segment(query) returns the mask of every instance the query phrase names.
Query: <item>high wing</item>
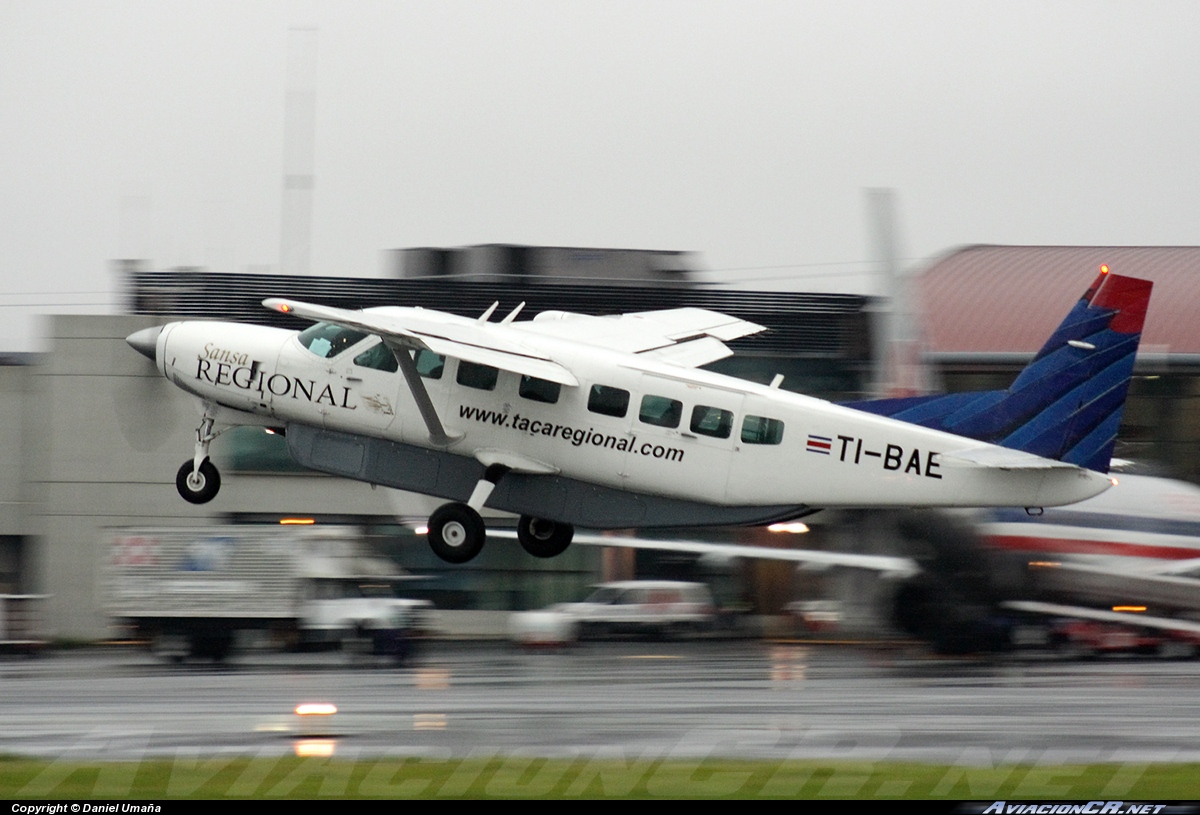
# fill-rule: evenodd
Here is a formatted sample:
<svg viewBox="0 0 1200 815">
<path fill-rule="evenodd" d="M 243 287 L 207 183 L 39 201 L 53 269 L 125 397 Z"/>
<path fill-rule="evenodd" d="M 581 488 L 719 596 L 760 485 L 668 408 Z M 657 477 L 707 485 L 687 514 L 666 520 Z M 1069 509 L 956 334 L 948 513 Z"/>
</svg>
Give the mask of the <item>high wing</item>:
<svg viewBox="0 0 1200 815">
<path fill-rule="evenodd" d="M 273 310 L 314 320 L 327 322 L 380 336 L 392 345 L 408 349 L 424 349 L 438 354 L 574 387 L 580 383 L 568 369 L 551 359 L 532 344 L 523 343 L 507 324 L 482 322 L 417 308 L 388 307 L 356 311 L 278 298 L 263 300 L 263 305 Z"/>
<path fill-rule="evenodd" d="M 559 311 L 542 312 L 531 321 L 521 324 L 521 329 L 531 333 L 579 342 L 609 350 L 642 355 L 685 367 L 697 367 L 733 355 L 724 342 L 766 330 L 763 326 L 706 309 L 688 307 L 599 317 Z"/>
</svg>

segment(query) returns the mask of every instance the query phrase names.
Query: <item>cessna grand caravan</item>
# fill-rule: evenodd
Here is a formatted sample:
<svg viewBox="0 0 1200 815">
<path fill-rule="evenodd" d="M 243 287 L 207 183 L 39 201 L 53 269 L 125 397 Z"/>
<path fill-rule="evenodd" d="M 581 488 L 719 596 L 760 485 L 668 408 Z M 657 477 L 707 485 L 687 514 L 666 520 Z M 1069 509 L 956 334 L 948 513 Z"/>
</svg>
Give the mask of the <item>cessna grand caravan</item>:
<svg viewBox="0 0 1200 815">
<path fill-rule="evenodd" d="M 828 507 L 1045 507 L 1075 503 L 1109 488 L 1108 468 L 1151 289 L 1150 282 L 1102 272 L 1009 390 L 840 405 L 779 389 L 705 371 L 699 367 L 732 354 L 725 342 L 765 328 L 709 310 L 687 308 L 599 317 L 552 311 L 518 322 L 521 306 L 494 322 L 495 304 L 477 320 L 415 307 L 383 307 L 357 311 L 272 298 L 265 307 L 316 322 L 302 331 L 211 321 L 175 322 L 137 332 L 126 339 L 166 377 L 203 403 L 193 456 L 180 467 L 176 481 L 181 497 L 196 504 L 213 500 L 221 481 L 208 453 L 212 440 L 231 425 L 260 425 L 283 432 L 295 461 L 313 470 L 449 499 L 430 517 L 428 539 L 436 555 L 452 563 L 469 562 L 486 542 L 483 506 L 518 514 L 518 541 L 532 556 L 553 557 L 570 545 L 576 525 L 597 529 L 728 524 L 766 524 L 798 518 Z"/>
</svg>

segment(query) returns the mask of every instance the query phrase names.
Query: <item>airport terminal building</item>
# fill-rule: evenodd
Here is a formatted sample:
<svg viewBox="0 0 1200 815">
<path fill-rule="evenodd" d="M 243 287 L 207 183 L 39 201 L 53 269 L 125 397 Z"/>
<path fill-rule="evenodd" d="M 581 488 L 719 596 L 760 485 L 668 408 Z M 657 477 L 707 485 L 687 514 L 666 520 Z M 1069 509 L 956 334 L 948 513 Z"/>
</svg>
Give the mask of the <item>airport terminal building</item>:
<svg viewBox="0 0 1200 815">
<path fill-rule="evenodd" d="M 748 599 L 772 610 L 791 597 L 793 571 L 777 564 L 710 566 L 688 558 L 635 556 L 629 551 L 573 547 L 558 558 L 541 562 L 506 542 L 492 543 L 467 567 L 438 562 L 414 530 L 441 501 L 300 470 L 279 440 L 254 427 L 223 434 L 211 448 L 225 482 L 216 500 L 200 507 L 183 502 L 175 491 L 174 472 L 191 454 L 199 412 L 193 399 L 162 378 L 123 338 L 136 330 L 176 319 L 238 320 L 303 329 L 303 321 L 263 309 L 260 301 L 272 295 L 351 308 L 404 304 L 476 317 L 497 300 L 503 312 L 525 301 L 525 315 L 553 309 L 600 315 L 697 305 L 761 324 L 771 330 L 730 343 L 736 355 L 710 366 L 720 372 L 765 383 L 783 373 L 783 387 L 834 400 L 861 398 L 871 382 L 873 317 L 879 304 L 864 296 L 743 291 L 697 287 L 691 279 L 687 253 L 491 246 L 456 250 L 422 249 L 396 253 L 397 276 L 377 279 L 212 274 L 197 270 L 153 271 L 122 265 L 129 315 L 53 318 L 49 352 L 34 359 L 8 359 L 0 368 L 0 428 L 11 456 L 0 481 L 0 590 L 49 593 L 49 625 L 59 636 L 77 638 L 112 636 L 103 608 L 106 542 L 111 530 L 132 527 L 273 523 L 296 517 L 357 526 L 403 567 L 430 578 L 413 589 L 445 609 L 517 610 L 579 597 L 592 582 L 651 573 L 713 577 L 727 582 L 726 600 Z M 1117 455 L 1154 459 L 1175 475 L 1200 481 L 1200 331 L 1189 266 L 1200 261 L 1200 248 L 970 247 L 947 254 L 924 271 L 917 286 L 926 319 L 928 356 L 948 390 L 973 390 L 1007 385 L 1090 282 L 1100 264 L 1157 282 Z M 764 542 L 760 530 L 713 530 L 716 539 Z M 804 546 L 821 545 L 820 535 L 802 536 Z"/>
</svg>

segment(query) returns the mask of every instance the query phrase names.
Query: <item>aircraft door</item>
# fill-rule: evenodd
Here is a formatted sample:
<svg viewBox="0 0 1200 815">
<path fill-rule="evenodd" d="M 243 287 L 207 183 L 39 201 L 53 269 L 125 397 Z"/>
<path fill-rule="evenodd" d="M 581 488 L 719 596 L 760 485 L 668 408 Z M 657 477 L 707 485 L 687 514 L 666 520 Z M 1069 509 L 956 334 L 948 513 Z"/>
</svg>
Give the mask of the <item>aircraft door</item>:
<svg viewBox="0 0 1200 815">
<path fill-rule="evenodd" d="M 731 440 L 733 444 L 727 479 L 727 494 L 730 502 L 736 504 L 782 504 L 795 500 L 795 458 L 792 454 L 794 439 L 785 437 L 784 415 L 778 403 L 758 395 L 750 395 L 743 398 L 742 413 L 736 417 Z M 787 428 L 793 436 L 796 432 L 794 428 Z"/>
<path fill-rule="evenodd" d="M 635 439 L 628 453 L 627 469 L 633 489 L 664 494 L 679 493 L 717 503 L 724 503 L 726 495 L 726 474 L 732 454 L 734 432 L 743 396 L 740 392 L 698 385 L 652 374 L 644 374 L 635 404 L 631 406 Z"/>
<path fill-rule="evenodd" d="M 612 487 L 625 488 L 628 482 L 627 461 L 629 447 L 633 440 L 630 425 L 635 396 L 636 374 L 626 370 L 614 369 L 592 381 L 584 381 L 579 388 L 562 389 L 561 410 L 554 414 L 546 413 L 537 429 L 530 425 L 531 450 L 535 456 L 560 465 L 566 475 Z"/>
<path fill-rule="evenodd" d="M 337 425 L 342 429 L 399 438 L 403 424 L 400 416 L 399 399 L 403 378 L 394 355 L 388 346 L 379 341 L 360 344 L 338 359 L 332 370 L 341 382 L 336 394 L 343 409 L 326 413 L 327 426 Z"/>
</svg>

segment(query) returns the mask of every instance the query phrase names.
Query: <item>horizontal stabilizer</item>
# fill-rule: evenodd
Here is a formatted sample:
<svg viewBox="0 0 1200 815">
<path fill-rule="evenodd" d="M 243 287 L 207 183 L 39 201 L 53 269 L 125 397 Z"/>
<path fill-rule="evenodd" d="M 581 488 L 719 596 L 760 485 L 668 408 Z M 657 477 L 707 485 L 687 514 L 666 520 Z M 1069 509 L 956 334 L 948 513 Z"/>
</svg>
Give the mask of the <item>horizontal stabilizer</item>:
<svg viewBox="0 0 1200 815">
<path fill-rule="evenodd" d="M 1005 470 L 1074 469 L 1073 465 L 998 446 L 989 445 L 985 447 L 970 448 L 949 453 L 940 454 L 940 461 L 943 466 L 974 466 Z"/>
</svg>

